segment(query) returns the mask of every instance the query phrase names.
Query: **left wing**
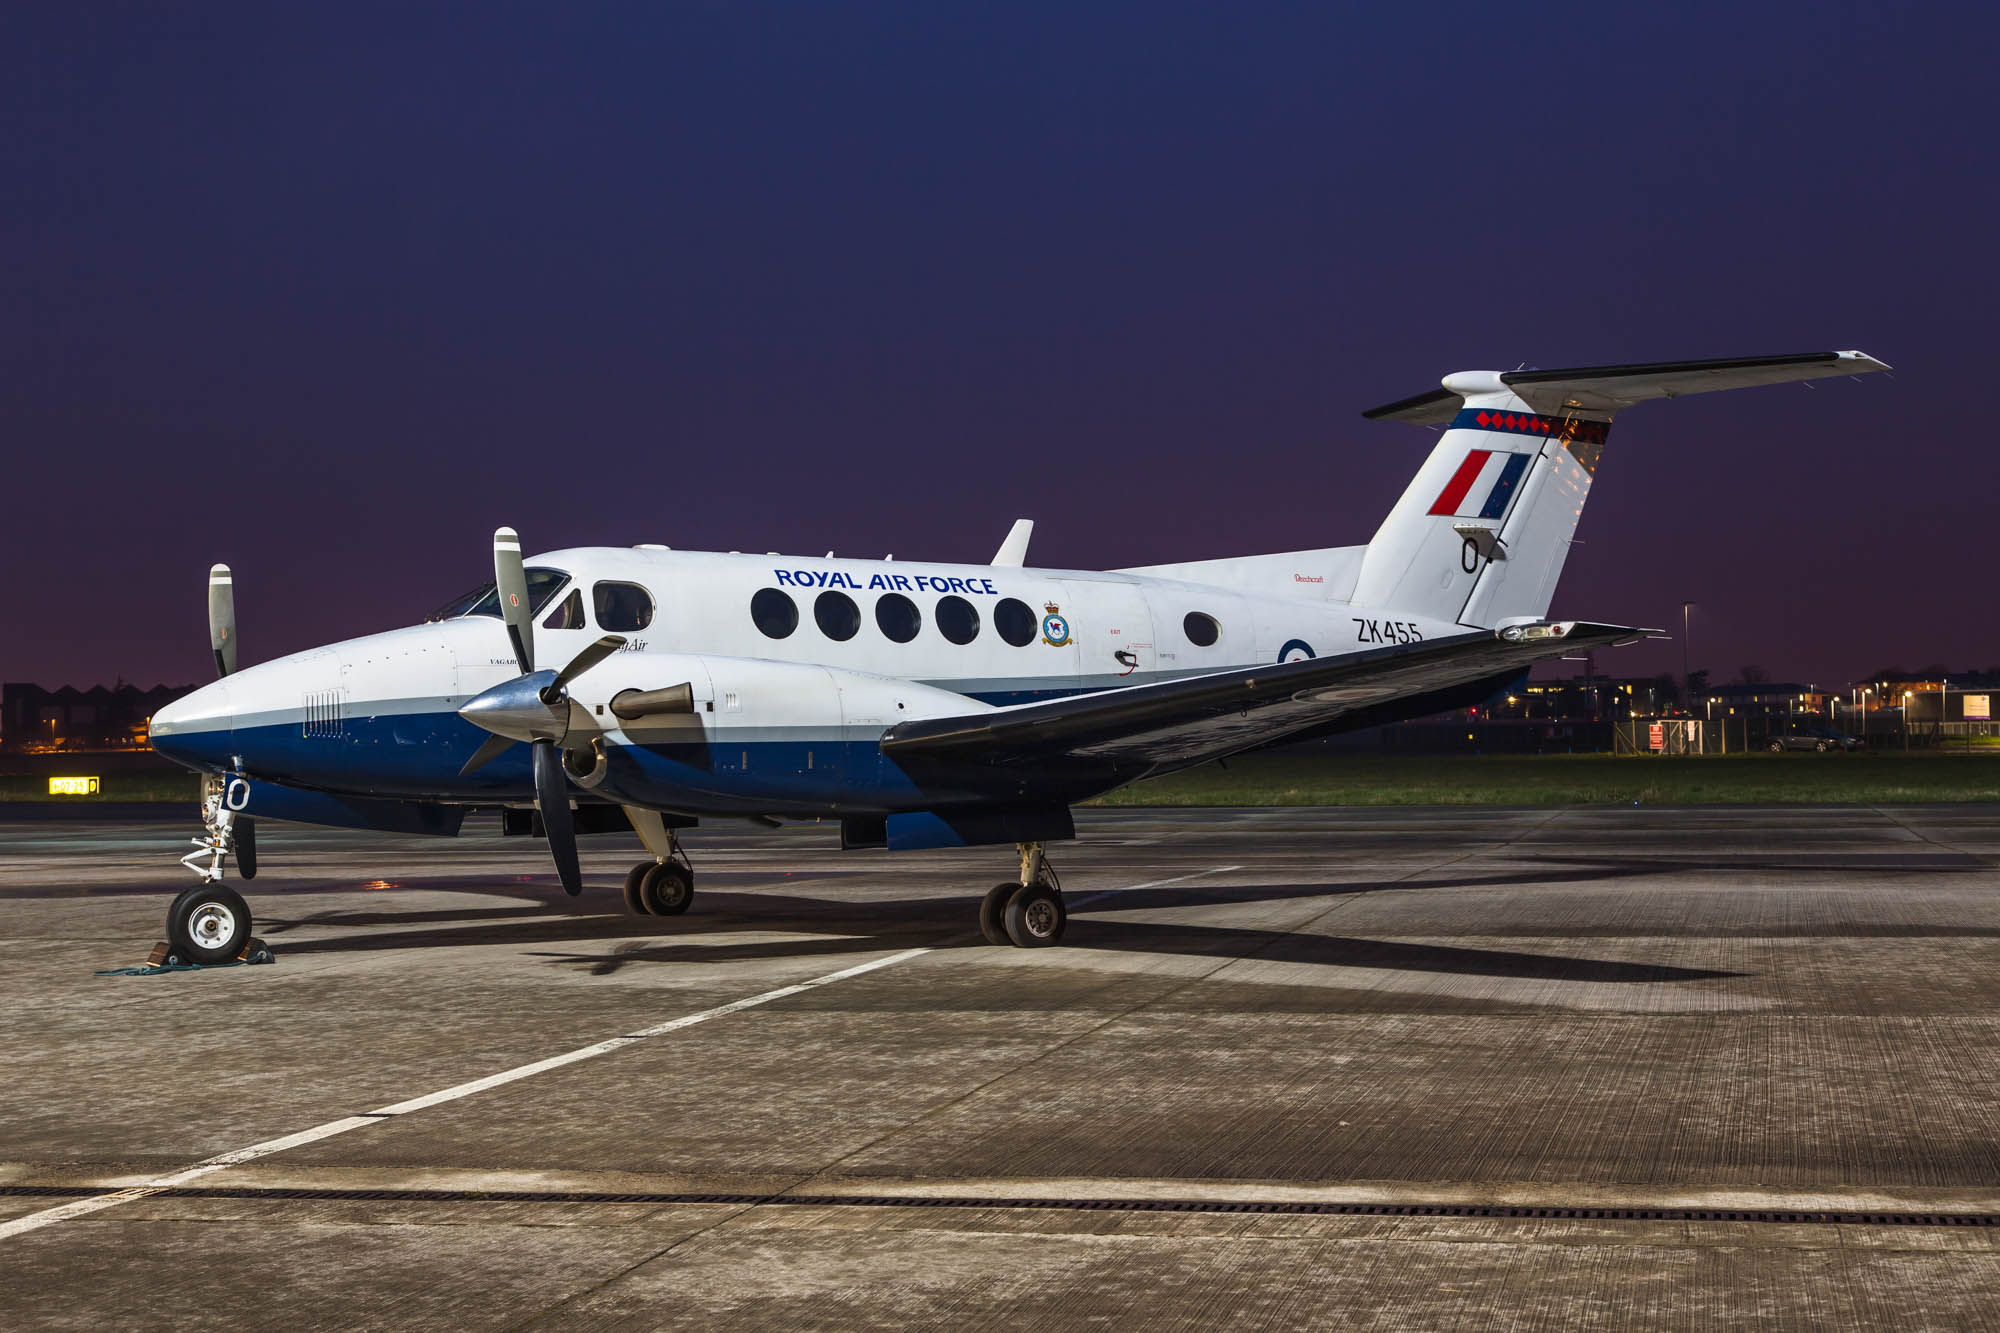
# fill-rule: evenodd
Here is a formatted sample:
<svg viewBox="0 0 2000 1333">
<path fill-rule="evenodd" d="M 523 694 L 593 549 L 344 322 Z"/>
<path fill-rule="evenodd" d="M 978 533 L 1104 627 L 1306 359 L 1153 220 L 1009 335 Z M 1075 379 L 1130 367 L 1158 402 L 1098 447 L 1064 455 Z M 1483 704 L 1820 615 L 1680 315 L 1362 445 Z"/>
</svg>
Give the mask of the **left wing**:
<svg viewBox="0 0 2000 1333">
<path fill-rule="evenodd" d="M 1582 622 L 1539 622 L 1362 652 L 1247 668 L 947 718 L 909 721 L 888 730 L 880 745 L 885 755 L 899 763 L 915 760 L 961 765 L 1016 766 L 1064 760 L 1151 771 L 1181 767 L 1238 752 L 1329 723 L 1353 711 L 1508 674 L 1560 655 L 1638 640 L 1657 631 Z"/>
</svg>

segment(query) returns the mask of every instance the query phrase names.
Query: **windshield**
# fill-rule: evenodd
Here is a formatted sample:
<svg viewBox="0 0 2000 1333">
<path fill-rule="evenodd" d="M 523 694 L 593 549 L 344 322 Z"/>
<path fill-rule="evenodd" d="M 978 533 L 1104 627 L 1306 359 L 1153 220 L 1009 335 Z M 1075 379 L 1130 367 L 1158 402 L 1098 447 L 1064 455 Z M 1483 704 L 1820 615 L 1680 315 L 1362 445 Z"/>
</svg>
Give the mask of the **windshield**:
<svg viewBox="0 0 2000 1333">
<path fill-rule="evenodd" d="M 426 617 L 427 624 L 469 615 L 480 615 L 499 618 L 500 614 L 496 584 L 490 582 L 449 601 Z M 532 613 L 539 613 L 567 583 L 569 576 L 563 571 L 545 567 L 530 567 L 524 570 Z"/>
</svg>

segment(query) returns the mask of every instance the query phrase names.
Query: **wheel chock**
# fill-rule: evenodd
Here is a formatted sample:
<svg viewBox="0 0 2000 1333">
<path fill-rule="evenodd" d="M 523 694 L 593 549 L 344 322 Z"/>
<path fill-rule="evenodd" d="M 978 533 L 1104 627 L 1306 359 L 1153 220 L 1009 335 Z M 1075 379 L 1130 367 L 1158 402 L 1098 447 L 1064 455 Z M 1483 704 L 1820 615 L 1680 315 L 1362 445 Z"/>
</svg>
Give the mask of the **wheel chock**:
<svg viewBox="0 0 2000 1333">
<path fill-rule="evenodd" d="M 271 964 L 276 960 L 266 942 L 252 935 L 236 959 L 210 964 L 199 964 L 184 962 L 172 952 L 170 944 L 164 941 L 156 943 L 143 966 L 95 971 L 95 976 L 152 976 L 178 972 L 190 972 L 247 965 Z"/>
</svg>

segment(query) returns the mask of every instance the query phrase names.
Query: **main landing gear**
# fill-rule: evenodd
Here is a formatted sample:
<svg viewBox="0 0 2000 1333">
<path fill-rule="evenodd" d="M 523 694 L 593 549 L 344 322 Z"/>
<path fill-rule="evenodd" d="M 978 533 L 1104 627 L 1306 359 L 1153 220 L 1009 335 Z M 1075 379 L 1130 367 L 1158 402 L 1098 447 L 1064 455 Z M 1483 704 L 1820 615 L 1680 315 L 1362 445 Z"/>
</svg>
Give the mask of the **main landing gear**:
<svg viewBox="0 0 2000 1333">
<path fill-rule="evenodd" d="M 693 872 L 691 864 L 671 830 L 665 830 L 665 848 L 655 852 L 654 858 L 634 865 L 625 878 L 623 894 L 628 911 L 639 915 L 673 916 L 686 912 L 693 897 Z M 647 838 L 649 850 L 654 850 L 652 838 Z"/>
<path fill-rule="evenodd" d="M 1060 940 L 1066 925 L 1067 915 L 1058 880 L 1049 865 L 1040 842 L 1017 843 L 1021 868 L 1019 881 L 999 884 L 986 894 L 979 909 L 980 932 L 989 943 L 1030 948 L 1051 946 Z"/>
<path fill-rule="evenodd" d="M 226 803 L 227 780 L 217 775 L 204 778 L 202 806 L 205 836 L 192 839 L 195 850 L 182 858 L 182 863 L 199 876 L 201 882 L 180 894 L 168 909 L 167 938 L 170 954 L 184 963 L 211 965 L 241 958 L 252 943 L 252 915 L 241 895 L 221 883 L 226 858 L 235 854 L 240 876 L 254 879 L 256 867 L 253 821 L 230 810 Z"/>
</svg>

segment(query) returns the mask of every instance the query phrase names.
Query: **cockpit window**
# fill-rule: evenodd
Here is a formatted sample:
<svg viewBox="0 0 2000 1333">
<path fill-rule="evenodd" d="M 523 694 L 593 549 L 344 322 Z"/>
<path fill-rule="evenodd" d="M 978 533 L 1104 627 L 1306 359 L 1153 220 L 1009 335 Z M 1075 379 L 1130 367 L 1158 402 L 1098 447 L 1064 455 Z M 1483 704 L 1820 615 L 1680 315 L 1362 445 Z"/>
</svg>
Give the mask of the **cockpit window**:
<svg viewBox="0 0 2000 1333">
<path fill-rule="evenodd" d="M 554 630 L 586 628 L 581 589 L 572 589 L 557 607 L 542 623 L 542 628 Z"/>
<path fill-rule="evenodd" d="M 616 632 L 637 631 L 648 627 L 654 615 L 654 602 L 647 590 L 637 584 L 601 580 L 593 585 L 593 605 L 596 622 L 601 630 Z"/>
<path fill-rule="evenodd" d="M 482 615 L 500 619 L 499 600 L 495 585 L 490 582 L 438 608 L 426 618 L 427 622 L 435 622 L 467 615 Z M 564 571 L 543 567 L 530 567 L 524 570 L 532 613 L 539 614 L 568 582 L 569 577 Z"/>
</svg>

